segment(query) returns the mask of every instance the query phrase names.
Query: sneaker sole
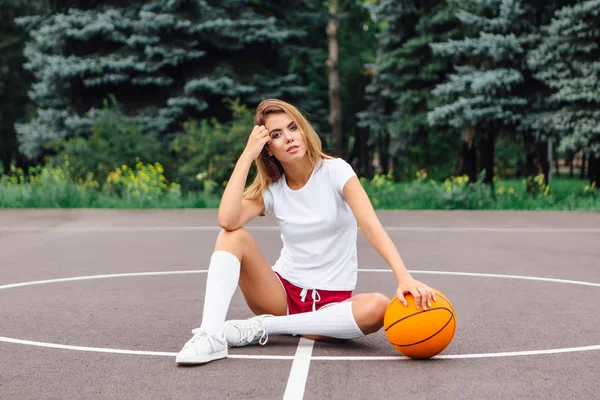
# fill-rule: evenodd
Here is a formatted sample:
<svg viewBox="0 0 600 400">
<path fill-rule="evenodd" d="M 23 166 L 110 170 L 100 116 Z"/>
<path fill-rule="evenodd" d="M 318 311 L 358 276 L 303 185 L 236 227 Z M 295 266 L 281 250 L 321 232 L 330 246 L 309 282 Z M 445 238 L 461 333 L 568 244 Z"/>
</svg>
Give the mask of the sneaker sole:
<svg viewBox="0 0 600 400">
<path fill-rule="evenodd" d="M 227 350 L 222 350 L 224 351 L 217 352 L 210 355 L 204 356 L 176 356 L 176 363 L 186 365 L 199 364 L 203 364 L 219 359 L 225 358 L 229 355 Z"/>
<path fill-rule="evenodd" d="M 252 346 L 259 345 L 259 343 L 258 342 L 254 342 L 252 343 L 234 344 L 229 344 L 227 345 L 231 348 L 239 348 L 248 346 Z"/>
</svg>

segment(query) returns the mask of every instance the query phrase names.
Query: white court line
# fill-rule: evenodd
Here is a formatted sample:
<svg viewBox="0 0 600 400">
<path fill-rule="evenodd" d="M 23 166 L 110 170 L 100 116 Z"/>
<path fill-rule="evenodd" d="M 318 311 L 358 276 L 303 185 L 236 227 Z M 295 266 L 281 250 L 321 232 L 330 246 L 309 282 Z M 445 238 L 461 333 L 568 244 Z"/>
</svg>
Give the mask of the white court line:
<svg viewBox="0 0 600 400">
<path fill-rule="evenodd" d="M 302 400 L 303 398 L 311 360 L 312 353 L 314 345 L 314 341 L 301 337 L 294 358 L 283 399 L 286 400 Z"/>
<path fill-rule="evenodd" d="M 508 357 L 557 354 L 562 353 L 578 352 L 600 350 L 600 345 L 595 345 L 593 346 L 588 346 L 565 348 L 539 350 L 523 351 L 488 353 L 460 354 L 452 355 L 438 355 L 431 358 L 433 359 L 466 359 L 487 358 Z M 410 360 L 410 358 L 402 356 L 375 356 L 371 357 L 367 356 L 315 356 L 311 360 L 318 361 L 379 361 Z"/>
<path fill-rule="evenodd" d="M 46 284 L 87 280 L 129 277 L 170 275 L 207 273 L 209 270 L 182 270 L 180 271 L 170 271 L 127 273 L 111 274 L 62 278 L 15 283 L 0 286 L 0 290 L 21 287 Z M 437 275 L 464 276 L 490 278 L 525 280 L 548 282 L 555 283 L 580 285 L 585 286 L 600 287 L 600 283 L 572 280 L 528 276 L 464 272 L 425 270 L 409 270 L 409 273 Z M 391 269 L 384 269 L 365 268 L 357 270 L 360 272 L 373 273 L 392 273 Z"/>
<path fill-rule="evenodd" d="M 171 227 L 167 226 L 161 227 L 159 226 L 135 227 L 65 227 L 0 227 L 0 232 L 44 232 L 48 231 L 57 232 L 153 232 L 162 231 L 166 232 L 187 231 L 219 231 L 221 227 L 215 226 L 197 226 L 191 227 L 179 226 Z M 273 227 L 254 227 L 259 229 L 264 228 L 270 229 Z"/>
<path fill-rule="evenodd" d="M 166 352 L 120 349 L 67 345 L 26 340 L 0 336 L 0 342 L 27 345 L 46 348 L 103 353 L 132 355 L 176 357 L 177 352 Z M 505 352 L 441 355 L 433 356 L 432 359 L 470 359 L 491 358 L 525 356 L 546 355 L 575 352 L 594 351 L 600 350 L 600 345 L 537 350 Z M 303 365 L 307 373 L 310 361 L 395 361 L 410 360 L 410 358 L 402 356 L 310 356 L 307 364 Z M 301 350 L 300 343 L 295 356 L 271 355 L 242 355 L 230 354 L 227 358 L 236 359 L 259 360 L 296 360 L 297 356 L 303 357 L 308 350 L 305 345 L 302 349 L 302 354 L 299 354 Z M 310 351 L 312 355 L 313 344 L 310 344 Z M 301 340 L 312 342 L 307 339 L 301 338 Z M 301 370 L 299 365 L 298 369 Z"/>
<path fill-rule="evenodd" d="M 547 282 L 556 283 L 580 285 L 585 286 L 600 287 L 600 283 L 589 282 L 585 281 L 569 280 L 562 279 L 527 276 L 515 275 L 479 273 L 459 272 L 446 271 L 424 270 L 409 270 L 410 273 L 437 275 L 464 276 L 476 277 L 497 278 L 505 279 L 526 280 Z M 360 272 L 368 272 L 370 273 L 375 272 L 379 273 L 384 272 L 391 272 L 391 269 L 359 269 Z"/>
<path fill-rule="evenodd" d="M 179 353 L 173 352 L 168 352 L 148 351 L 123 349 L 103 348 L 83 346 L 66 345 L 19 339 L 0 336 L 0 342 L 28 345 L 39 347 L 80 351 L 103 353 L 133 355 L 174 357 Z M 271 360 L 293 360 L 295 356 L 267 355 L 233 355 L 229 354 L 228 358 L 237 359 Z"/>
<path fill-rule="evenodd" d="M 128 277 L 204 273 L 208 270 L 185 270 L 183 271 L 166 271 L 99 275 L 63 278 L 25 282 L 4 285 L 0 286 L 0 290 L 43 284 L 89 280 Z M 107 353 L 174 357 L 177 353 L 89 347 L 40 342 L 4 337 L 0 337 L 0 342 L 4 342 L 50 348 Z M 540 350 L 532 350 L 508 352 L 447 355 L 438 355 L 433 358 L 450 359 L 485 358 L 552 354 L 600 350 L 600 345 Z M 600 283 L 581 281 L 539 277 L 465 272 L 408 270 L 412 273 L 464 276 L 491 278 L 516 279 L 599 287 Z M 377 356 L 373 357 L 347 356 L 316 356 L 309 359 L 314 360 L 345 360 L 349 361 L 396 360 L 408 359 L 401 356 Z M 290 360 L 296 358 L 291 356 L 267 355 L 230 355 L 229 358 L 259 360 Z M 391 273 L 391 269 L 359 269 L 359 272 L 384 272 Z"/>
<path fill-rule="evenodd" d="M 5 342 L 17 344 L 29 345 L 39 347 L 80 351 L 103 353 L 105 353 L 135 355 L 164 356 L 170 356 L 175 357 L 177 353 L 149 351 L 141 351 L 122 349 L 102 348 L 82 346 L 66 345 L 18 339 L 0 336 L 0 342 Z"/>
<path fill-rule="evenodd" d="M 167 226 L 163 227 L 159 226 L 147 226 L 145 227 L 0 227 L 0 232 L 18 233 L 23 232 L 108 232 L 118 233 L 121 232 L 125 233 L 130 232 L 160 232 L 219 231 L 222 229 L 218 226 Z M 600 233 L 600 228 L 533 228 L 479 227 L 438 227 L 416 226 L 412 227 L 388 226 L 384 226 L 384 229 L 389 232 L 480 232 L 503 233 Z M 279 232 L 278 226 L 246 226 L 247 230 L 256 231 Z"/>
<path fill-rule="evenodd" d="M 89 280 L 114 278 L 129 277 L 152 276 L 186 274 L 208 273 L 208 270 L 184 270 L 182 271 L 166 271 L 152 272 L 130 273 L 106 274 L 102 275 L 86 276 L 53 279 L 36 281 L 24 282 L 5 285 L 0 286 L 0 290 L 28 286 L 56 283 Z"/>
</svg>

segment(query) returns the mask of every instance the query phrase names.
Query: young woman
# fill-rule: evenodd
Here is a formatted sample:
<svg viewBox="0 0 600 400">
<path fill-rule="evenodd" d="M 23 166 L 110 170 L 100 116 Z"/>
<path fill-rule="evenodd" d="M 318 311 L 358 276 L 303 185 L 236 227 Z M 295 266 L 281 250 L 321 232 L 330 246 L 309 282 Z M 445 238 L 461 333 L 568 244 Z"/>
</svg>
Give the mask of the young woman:
<svg viewBox="0 0 600 400">
<path fill-rule="evenodd" d="M 379 221 L 367 195 L 350 165 L 343 160 L 330 157 L 323 153 L 320 139 L 305 117 L 294 106 L 276 99 L 263 100 L 257 108 L 254 127 L 223 194 L 218 215 L 218 222 L 221 227 L 209 265 L 202 322 L 176 357 L 178 364 L 200 364 L 228 356 L 228 346 L 237 347 L 256 343 L 265 344 L 270 334 L 296 334 L 315 339 L 353 339 L 378 331 L 382 327 L 385 310 L 390 300 L 381 293 L 366 293 L 353 296 L 357 275 L 357 223 L 368 240 L 393 271 L 398 281 L 397 297 L 406 305 L 404 294 L 411 293 L 424 310 L 435 300 L 434 290 L 410 276 L 396 248 Z M 273 267 L 265 259 L 251 235 L 243 226 L 254 218 L 266 214 L 274 215 L 280 228 L 283 245 L 280 257 Z M 238 285 L 255 317 L 245 320 L 225 321 L 231 299 Z M 256 161 L 258 173 L 252 184 L 243 191 L 251 163 Z"/>
</svg>

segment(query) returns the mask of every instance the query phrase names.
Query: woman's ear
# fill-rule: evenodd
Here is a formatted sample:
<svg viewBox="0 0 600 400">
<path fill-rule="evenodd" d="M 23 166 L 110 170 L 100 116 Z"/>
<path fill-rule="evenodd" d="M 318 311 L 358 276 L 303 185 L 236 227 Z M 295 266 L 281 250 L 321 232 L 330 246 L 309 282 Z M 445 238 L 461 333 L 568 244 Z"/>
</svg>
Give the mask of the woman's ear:
<svg viewBox="0 0 600 400">
<path fill-rule="evenodd" d="M 261 152 L 261 155 L 264 157 L 268 157 L 272 156 L 273 153 L 270 150 L 268 144 L 265 144 Z"/>
<path fill-rule="evenodd" d="M 273 155 L 273 154 L 270 149 L 268 144 L 265 144 L 261 153 L 265 156 L 269 156 L 269 157 Z"/>
</svg>

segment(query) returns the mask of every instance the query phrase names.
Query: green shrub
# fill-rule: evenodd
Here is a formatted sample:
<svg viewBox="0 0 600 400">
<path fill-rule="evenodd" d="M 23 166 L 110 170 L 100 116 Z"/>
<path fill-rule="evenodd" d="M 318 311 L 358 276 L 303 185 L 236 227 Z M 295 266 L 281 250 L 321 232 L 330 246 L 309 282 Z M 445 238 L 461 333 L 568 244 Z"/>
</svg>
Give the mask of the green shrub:
<svg viewBox="0 0 600 400">
<path fill-rule="evenodd" d="M 226 100 L 232 113 L 232 118 L 230 122 L 222 123 L 215 119 L 196 121 L 189 121 L 184 124 L 185 135 L 177 138 L 171 143 L 171 149 L 178 160 L 173 179 L 182 184 L 184 192 L 202 190 L 219 193 L 223 189 L 233 170 L 234 166 L 245 147 L 254 122 L 254 114 L 237 100 Z M 249 177 L 254 176 L 251 171 Z"/>
<path fill-rule="evenodd" d="M 137 163 L 134 169 L 124 165 L 110 172 L 106 180 L 101 183 L 95 179 L 93 173 L 89 172 L 82 178 L 74 178 L 73 169 L 67 158 L 61 166 L 41 166 L 30 169 L 27 174 L 19 169 L 14 169 L 11 174 L 0 177 L 0 208 L 179 208 L 194 208 L 217 207 L 219 203 L 219 198 L 197 194 L 182 195 L 179 184 L 168 182 L 163 174 L 164 170 L 159 163 L 151 164 Z"/>
<path fill-rule="evenodd" d="M 55 166 L 61 165 L 66 156 L 72 167 L 72 173 L 75 178 L 82 178 L 91 171 L 99 180 L 104 181 L 115 166 L 124 165 L 135 165 L 140 158 L 144 162 L 159 162 L 164 165 L 170 160 L 164 147 L 157 138 L 151 135 L 142 133 L 141 127 L 125 115 L 119 107 L 115 100 L 105 101 L 104 106 L 95 119 L 90 137 L 78 137 L 53 143 L 53 147 L 58 151 L 58 155 L 50 159 L 50 163 Z"/>
<path fill-rule="evenodd" d="M 497 177 L 495 178 L 494 187 L 483 183 L 484 171 L 479 175 L 477 182 L 469 182 L 468 176 L 452 177 L 440 183 L 428 178 L 427 173 L 422 169 L 414 181 L 407 183 L 392 182 L 391 175 L 376 175 L 372 180 L 360 179 L 375 208 L 384 209 L 458 209 L 473 210 L 477 209 L 498 210 L 600 210 L 600 200 L 594 187 L 579 181 L 554 179 L 551 185 L 544 185 L 544 176 L 538 176 L 531 179 L 504 181 Z"/>
<path fill-rule="evenodd" d="M 488 209 L 493 208 L 494 202 L 494 194 L 490 185 L 483 183 L 483 179 L 485 175 L 485 170 L 478 177 L 477 182 L 469 182 L 469 178 L 467 175 L 455 177 L 451 177 L 445 180 L 438 190 L 437 208 L 442 209 L 466 209 L 470 210 L 479 209 Z"/>
<path fill-rule="evenodd" d="M 124 164 L 109 171 L 106 180 L 98 179 L 93 172 L 87 172 L 78 178 L 68 156 L 63 158 L 63 164 L 32 167 L 27 172 L 13 168 L 8 175 L 0 176 L 0 208 L 131 208 L 135 209 L 150 208 L 190 208 L 219 207 L 220 197 L 214 194 L 216 182 L 212 180 L 205 180 L 204 192 L 183 193 L 178 183 L 169 182 L 160 163 L 144 164 L 139 158 L 133 166 Z M 477 182 L 470 182 L 466 176 L 449 178 L 441 182 L 430 179 L 425 171 L 419 171 L 412 182 L 404 183 L 393 182 L 392 175 L 377 175 L 370 180 L 361 178 L 361 182 L 369 195 L 375 208 L 380 209 L 468 209 L 513 210 L 577 210 L 600 211 L 600 200 L 596 186 L 583 181 L 556 179 L 547 187 L 542 175 L 529 180 L 502 180 L 497 177 L 493 187 L 482 183 L 483 173 L 479 176 Z"/>
<path fill-rule="evenodd" d="M 56 208 L 72 208 L 85 207 L 98 196 L 98 187 L 96 182 L 87 178 L 79 183 L 74 182 L 69 169 L 56 166 L 48 167 L 31 167 L 26 175 L 22 169 L 13 169 L 12 174 L 3 176 L 0 181 L 0 207 L 14 207 L 37 208 L 41 207 Z"/>
</svg>

